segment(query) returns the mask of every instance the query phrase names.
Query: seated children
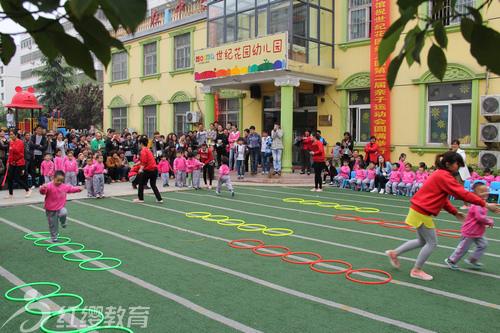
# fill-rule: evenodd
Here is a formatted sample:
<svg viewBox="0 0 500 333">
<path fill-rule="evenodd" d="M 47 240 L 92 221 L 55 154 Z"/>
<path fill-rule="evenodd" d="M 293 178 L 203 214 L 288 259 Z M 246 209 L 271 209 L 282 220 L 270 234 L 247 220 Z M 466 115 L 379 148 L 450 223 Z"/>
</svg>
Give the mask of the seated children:
<svg viewBox="0 0 500 333">
<path fill-rule="evenodd" d="M 363 169 L 364 163 L 363 159 L 355 165 L 356 170 L 357 169 L 355 173 L 355 177 L 349 180 L 349 184 L 351 188 L 353 188 L 357 191 L 359 191 L 362 187 L 362 182 L 366 177 L 366 171 Z"/>
<path fill-rule="evenodd" d="M 330 176 L 330 180 L 329 184 L 332 185 L 333 185 L 333 181 L 335 176 L 337 175 L 337 171 L 334 165 L 333 164 L 332 160 L 326 160 L 325 165 L 324 173 L 323 178 L 323 184 L 327 183 L 326 182 L 326 178 L 329 176 Z"/>
<path fill-rule="evenodd" d="M 341 182 L 342 183 L 344 179 L 349 179 L 350 170 L 349 165 L 349 161 L 350 160 L 346 159 L 343 161 L 343 165 L 340 169 L 340 173 L 336 176 L 335 175 L 334 179 L 337 183 L 337 187 L 341 186 Z"/>
<path fill-rule="evenodd" d="M 390 194 L 392 188 L 392 193 L 397 196 L 397 189 L 399 182 L 400 184 L 401 176 L 401 172 L 398 170 L 400 165 L 398 163 L 394 163 L 392 166 L 392 170 L 390 176 L 389 181 L 387 182 L 385 190 L 386 194 Z"/>
<path fill-rule="evenodd" d="M 494 177 L 491 173 L 491 170 L 488 168 L 484 168 L 484 175 L 482 178 L 482 180 L 486 181 L 486 184 L 488 188 L 488 192 L 490 190 L 491 186 L 491 182 L 495 180 L 495 175 Z"/>
<path fill-rule="evenodd" d="M 398 186 L 401 191 L 403 195 L 410 196 L 411 190 L 415 179 L 415 175 L 411 170 L 412 165 L 410 163 L 406 163 L 405 170 L 402 174 L 402 180 L 399 184 Z"/>
<path fill-rule="evenodd" d="M 366 171 L 367 176 L 366 177 L 362 182 L 363 188 L 369 191 L 373 190 L 375 181 L 376 173 L 376 168 L 375 170 L 376 165 L 374 161 L 370 161 L 370 162 Z"/>
<path fill-rule="evenodd" d="M 418 170 L 415 175 L 415 182 L 412 189 L 412 193 L 414 194 L 422 187 L 424 182 L 427 180 L 428 176 L 426 171 L 423 166 L 419 166 Z"/>
</svg>

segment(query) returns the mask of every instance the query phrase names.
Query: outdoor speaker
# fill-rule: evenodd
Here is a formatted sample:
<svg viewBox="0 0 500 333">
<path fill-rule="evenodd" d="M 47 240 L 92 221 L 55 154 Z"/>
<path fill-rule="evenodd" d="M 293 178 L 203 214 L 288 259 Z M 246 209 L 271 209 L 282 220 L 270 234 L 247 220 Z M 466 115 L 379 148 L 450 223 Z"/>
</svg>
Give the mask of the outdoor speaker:
<svg viewBox="0 0 500 333">
<path fill-rule="evenodd" d="M 261 91 L 260 86 L 251 86 L 250 89 L 251 94 L 251 98 L 256 99 L 260 99 L 261 97 Z"/>
<path fill-rule="evenodd" d="M 313 84 L 313 93 L 317 95 L 324 95 L 325 93 L 325 85 L 317 84 Z"/>
</svg>

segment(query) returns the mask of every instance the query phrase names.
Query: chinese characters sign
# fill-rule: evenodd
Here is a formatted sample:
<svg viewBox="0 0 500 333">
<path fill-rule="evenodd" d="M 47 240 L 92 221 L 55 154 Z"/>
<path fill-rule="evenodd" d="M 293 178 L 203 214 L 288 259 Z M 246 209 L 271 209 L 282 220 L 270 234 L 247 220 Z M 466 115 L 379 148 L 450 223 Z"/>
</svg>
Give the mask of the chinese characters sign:
<svg viewBox="0 0 500 333">
<path fill-rule="evenodd" d="M 226 44 L 219 46 L 195 51 L 195 81 L 250 73 L 264 71 L 286 69 L 287 67 L 288 43 L 287 32 L 251 39 L 244 41 Z"/>
<path fill-rule="evenodd" d="M 379 46 L 383 36 L 390 25 L 390 0 L 373 0 L 372 5 L 372 26 L 370 68 L 371 78 L 370 93 L 371 91 L 371 134 L 377 138 L 377 142 L 380 148 L 379 153 L 383 155 L 387 161 L 390 160 L 390 91 L 387 84 L 387 72 L 390 61 L 389 58 L 383 66 L 379 66 L 378 55 Z"/>
</svg>

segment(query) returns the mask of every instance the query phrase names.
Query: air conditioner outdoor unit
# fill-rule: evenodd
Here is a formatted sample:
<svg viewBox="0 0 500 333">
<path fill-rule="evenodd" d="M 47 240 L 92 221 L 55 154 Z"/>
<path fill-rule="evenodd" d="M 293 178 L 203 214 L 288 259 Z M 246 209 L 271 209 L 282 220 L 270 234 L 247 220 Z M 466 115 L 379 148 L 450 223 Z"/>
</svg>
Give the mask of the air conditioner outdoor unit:
<svg viewBox="0 0 500 333">
<path fill-rule="evenodd" d="M 484 96 L 480 96 L 480 115 L 483 116 L 500 116 L 500 95 L 482 95 Z"/>
<path fill-rule="evenodd" d="M 196 111 L 191 111 L 186 113 L 186 122 L 189 123 L 198 123 L 201 119 L 201 113 Z"/>
<path fill-rule="evenodd" d="M 480 141 L 483 142 L 500 142 L 500 123 L 481 123 L 480 126 Z"/>
<path fill-rule="evenodd" d="M 481 151 L 479 157 L 479 165 L 478 165 L 480 169 L 487 168 L 492 169 L 490 170 L 498 169 L 500 166 L 499 160 L 500 158 L 500 152 L 498 151 Z"/>
</svg>

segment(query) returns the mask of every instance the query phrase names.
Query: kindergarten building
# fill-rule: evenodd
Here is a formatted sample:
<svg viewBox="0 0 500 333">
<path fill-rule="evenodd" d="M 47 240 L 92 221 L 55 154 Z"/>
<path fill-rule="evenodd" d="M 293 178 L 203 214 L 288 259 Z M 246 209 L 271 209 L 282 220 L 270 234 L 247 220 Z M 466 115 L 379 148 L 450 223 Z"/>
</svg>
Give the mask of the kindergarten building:
<svg viewBox="0 0 500 333">
<path fill-rule="evenodd" d="M 120 130 L 126 127 L 151 136 L 156 130 L 165 135 L 171 132 L 180 134 L 217 120 L 221 123 L 231 122 L 238 125 L 240 131 L 254 125 L 258 131 L 272 128 L 274 122 L 279 122 L 284 132 L 283 171 L 289 171 L 298 158 L 297 148 L 292 143 L 295 136 L 302 135 L 306 128 L 319 129 L 328 143 L 327 156 L 346 131 L 351 132 L 361 153 L 372 134 L 376 136 L 382 152 L 395 162 L 402 152 L 408 155 L 407 160 L 415 165 L 422 161 L 432 166 L 435 155 L 448 150 L 452 139 L 459 139 L 467 155 L 467 164 L 476 164 L 488 146 L 495 148 L 500 139 L 500 110 L 500 82 L 497 75 L 490 73 L 470 55 L 469 44 L 462 38 L 459 22 L 446 22 L 449 41 L 447 53 L 448 66 L 443 82 L 438 81 L 427 69 L 427 52 L 433 39 L 432 31 L 422 52 L 422 66 L 402 64 L 394 87 L 391 92 L 384 81 L 387 65 L 379 68 L 375 51 L 386 28 L 399 17 L 396 1 L 344 0 L 303 0 L 216 0 L 212 1 L 196 1 L 163 10 L 154 10 L 134 35 L 124 31 L 112 32 L 125 44 L 126 51 L 112 50 L 112 61 L 104 75 L 104 126 Z M 483 15 L 487 26 L 500 30 L 498 6 L 494 3 Z M 481 5 L 478 0 L 457 1 L 457 9 Z M 497 168 L 495 151 L 485 158 L 488 167 Z M 431 13 L 427 5 L 422 5 L 421 13 Z"/>
</svg>

